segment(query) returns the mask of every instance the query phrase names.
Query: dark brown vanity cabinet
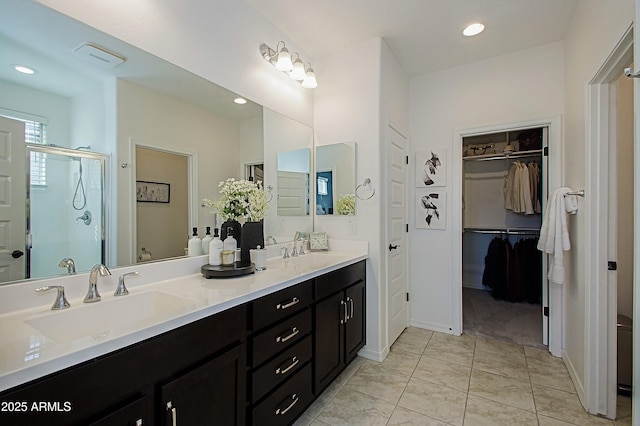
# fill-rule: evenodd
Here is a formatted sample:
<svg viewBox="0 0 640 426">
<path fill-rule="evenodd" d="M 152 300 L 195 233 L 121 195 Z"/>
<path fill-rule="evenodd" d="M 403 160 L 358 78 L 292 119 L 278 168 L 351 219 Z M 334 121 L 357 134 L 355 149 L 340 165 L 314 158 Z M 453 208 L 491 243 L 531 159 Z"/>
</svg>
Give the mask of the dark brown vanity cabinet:
<svg viewBox="0 0 640 426">
<path fill-rule="evenodd" d="M 246 409 L 246 351 L 247 305 L 241 305 L 186 325 L 122 349 L 0 393 L 0 403 L 26 402 L 27 411 L 0 412 L 0 424 L 15 425 L 62 425 L 89 424 L 104 425 L 171 424 L 171 416 L 167 416 L 165 398 L 174 402 L 181 425 L 188 424 L 200 425 L 209 423 L 199 421 L 200 412 L 205 412 L 210 418 L 224 419 L 216 424 L 244 424 Z M 33 403 L 51 403 L 42 410 L 35 410 Z M 182 399 L 176 398 L 175 394 L 181 394 Z"/>
<path fill-rule="evenodd" d="M 365 260 L 355 264 L 329 273 L 315 279 L 314 294 L 316 302 L 314 306 L 314 392 L 318 396 L 357 355 L 358 350 L 364 346 L 366 338 L 365 318 L 366 273 Z"/>
<path fill-rule="evenodd" d="M 251 421 L 252 425 L 286 425 L 292 423 L 313 400 L 312 387 L 312 313 L 310 307 L 312 300 L 312 281 L 307 281 L 256 300 L 252 304 L 252 314 L 253 333 L 250 339 L 251 354 L 249 399 L 250 403 Z"/>
</svg>

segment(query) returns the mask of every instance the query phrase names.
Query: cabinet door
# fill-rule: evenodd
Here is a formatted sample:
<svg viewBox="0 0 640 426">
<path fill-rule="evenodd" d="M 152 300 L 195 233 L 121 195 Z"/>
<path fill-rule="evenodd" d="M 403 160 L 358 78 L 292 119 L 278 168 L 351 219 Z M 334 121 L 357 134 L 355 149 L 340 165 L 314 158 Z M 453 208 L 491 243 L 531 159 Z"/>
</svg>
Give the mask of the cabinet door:
<svg viewBox="0 0 640 426">
<path fill-rule="evenodd" d="M 365 282 L 362 281 L 346 290 L 346 296 L 345 300 L 347 312 L 349 318 L 345 326 L 345 350 L 346 364 L 350 363 L 357 355 L 357 352 L 364 346 L 366 339 L 365 316 L 366 315 L 365 308 L 366 304 L 365 295 Z"/>
<path fill-rule="evenodd" d="M 345 365 L 344 358 L 344 321 L 346 312 L 342 291 L 315 305 L 314 344 L 314 358 L 315 370 L 314 393 L 317 395 L 330 384 L 333 379 L 341 372 Z"/>
<path fill-rule="evenodd" d="M 188 372 L 161 387 L 160 392 L 161 404 L 159 418 L 163 420 L 157 424 L 172 425 L 203 425 L 207 424 L 226 425 L 243 425 L 245 421 L 245 406 L 246 384 L 245 366 L 246 362 L 246 345 L 241 345 Z"/>
<path fill-rule="evenodd" d="M 143 396 L 113 412 L 90 424 L 93 426 L 143 426 L 151 423 L 149 420 L 147 413 L 147 397 Z"/>
</svg>

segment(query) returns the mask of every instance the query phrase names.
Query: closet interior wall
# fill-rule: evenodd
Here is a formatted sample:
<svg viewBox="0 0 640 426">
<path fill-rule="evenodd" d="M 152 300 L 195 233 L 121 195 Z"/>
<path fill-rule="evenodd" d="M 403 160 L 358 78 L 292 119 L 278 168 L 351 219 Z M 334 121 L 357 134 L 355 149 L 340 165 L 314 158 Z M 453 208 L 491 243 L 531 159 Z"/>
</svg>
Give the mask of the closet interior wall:
<svg viewBox="0 0 640 426">
<path fill-rule="evenodd" d="M 462 282 L 464 288 L 491 290 L 483 284 L 483 275 L 485 268 L 485 258 L 492 240 L 497 237 L 508 239 L 513 247 L 518 240 L 533 238 L 537 240 L 542 221 L 542 213 L 528 214 L 515 213 L 505 208 L 505 180 L 513 163 L 517 161 L 524 163 L 536 162 L 540 165 L 541 183 L 546 184 L 542 147 L 546 134 L 546 129 L 537 129 L 538 134 L 543 135 L 540 140 L 540 144 L 527 145 L 519 142 L 525 129 L 467 137 L 463 138 L 463 259 Z M 542 265 L 541 259 L 537 269 L 541 277 Z M 538 291 L 542 293 L 542 277 Z M 542 212 L 545 207 L 541 205 L 538 211 Z M 543 194 L 539 196 L 542 205 Z"/>
</svg>

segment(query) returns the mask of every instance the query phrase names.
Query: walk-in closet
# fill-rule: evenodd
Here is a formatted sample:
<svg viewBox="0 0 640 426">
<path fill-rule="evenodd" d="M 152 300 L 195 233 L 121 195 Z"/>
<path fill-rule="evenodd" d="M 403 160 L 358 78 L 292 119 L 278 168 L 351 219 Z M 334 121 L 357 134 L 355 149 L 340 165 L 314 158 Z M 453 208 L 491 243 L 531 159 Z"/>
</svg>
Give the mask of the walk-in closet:
<svg viewBox="0 0 640 426">
<path fill-rule="evenodd" d="M 544 277 L 543 256 L 536 248 L 546 199 L 546 162 L 545 149 L 547 138 L 547 128 L 523 129 L 463 137 L 463 216 L 462 258 L 463 314 L 463 329 L 465 333 L 480 335 L 541 348 L 547 344 L 547 323 L 544 319 L 544 307 L 548 305 Z"/>
</svg>

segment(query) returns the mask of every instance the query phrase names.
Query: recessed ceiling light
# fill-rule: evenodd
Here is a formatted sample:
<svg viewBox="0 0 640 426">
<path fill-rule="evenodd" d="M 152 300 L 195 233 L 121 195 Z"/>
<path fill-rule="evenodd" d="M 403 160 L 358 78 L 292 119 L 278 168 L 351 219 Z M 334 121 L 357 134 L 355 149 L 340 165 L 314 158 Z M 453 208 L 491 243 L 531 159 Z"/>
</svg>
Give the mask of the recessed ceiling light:
<svg viewBox="0 0 640 426">
<path fill-rule="evenodd" d="M 21 73 L 31 75 L 36 73 L 37 72 L 35 69 L 22 65 L 13 65 L 14 70 L 15 70 Z"/>
<path fill-rule="evenodd" d="M 483 24 L 479 23 L 474 23 L 469 25 L 463 30 L 463 34 L 466 36 L 474 36 L 480 33 L 484 30 L 485 26 Z"/>
<path fill-rule="evenodd" d="M 234 101 L 237 105 L 238 104 L 242 105 L 247 103 L 247 100 L 243 98 L 239 97 L 237 98 L 235 98 Z"/>
</svg>

